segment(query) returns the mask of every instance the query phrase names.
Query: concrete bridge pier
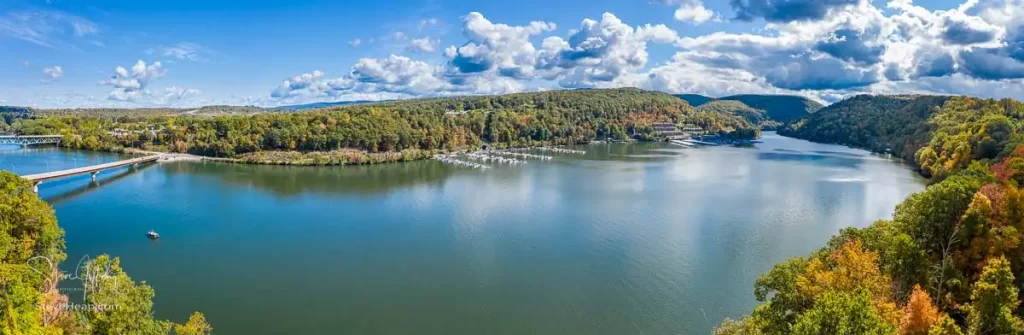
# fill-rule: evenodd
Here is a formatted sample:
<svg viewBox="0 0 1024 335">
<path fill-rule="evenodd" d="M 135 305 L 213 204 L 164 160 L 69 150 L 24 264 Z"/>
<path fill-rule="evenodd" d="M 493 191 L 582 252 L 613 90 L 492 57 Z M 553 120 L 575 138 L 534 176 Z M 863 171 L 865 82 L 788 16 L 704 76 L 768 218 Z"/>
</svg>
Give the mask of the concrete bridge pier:
<svg viewBox="0 0 1024 335">
<path fill-rule="evenodd" d="M 36 194 L 40 193 L 39 192 L 38 185 L 42 182 L 33 182 L 33 192 Z"/>
<path fill-rule="evenodd" d="M 91 180 L 95 182 L 97 178 L 98 172 L 99 171 L 93 171 L 95 172 L 91 172 Z"/>
</svg>

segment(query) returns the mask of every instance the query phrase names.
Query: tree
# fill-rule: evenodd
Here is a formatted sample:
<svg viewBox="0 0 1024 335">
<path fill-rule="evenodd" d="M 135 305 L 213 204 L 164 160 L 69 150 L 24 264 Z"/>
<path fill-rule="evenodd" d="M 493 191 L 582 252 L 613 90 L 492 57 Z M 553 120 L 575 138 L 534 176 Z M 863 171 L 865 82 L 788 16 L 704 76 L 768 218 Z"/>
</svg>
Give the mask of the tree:
<svg viewBox="0 0 1024 335">
<path fill-rule="evenodd" d="M 177 335 L 208 335 L 212 333 L 212 327 L 206 320 L 203 314 L 199 312 L 194 312 L 186 323 L 182 325 L 174 325 L 174 333 Z"/>
<path fill-rule="evenodd" d="M 954 320 L 947 315 L 943 315 L 929 330 L 928 335 L 963 335 L 963 332 L 960 327 L 956 324 Z"/>
<path fill-rule="evenodd" d="M 1004 257 L 998 257 L 990 260 L 982 272 L 980 279 L 975 283 L 971 295 L 972 303 L 966 307 L 968 318 L 967 322 L 969 333 L 973 335 L 1003 334 L 1019 334 L 1024 333 L 1024 321 L 1013 314 L 1019 304 L 1018 291 L 1014 283 L 1014 277 L 1011 270 L 1009 261 Z"/>
<path fill-rule="evenodd" d="M 53 209 L 33 192 L 33 185 L 28 181 L 10 172 L 0 171 L 0 263 L 9 264 L 25 264 L 32 258 L 40 256 L 55 264 L 60 262 L 66 257 L 64 253 L 63 231 L 58 225 Z"/>
<path fill-rule="evenodd" d="M 746 316 L 738 320 L 734 320 L 727 318 L 718 326 L 712 330 L 712 335 L 760 335 L 762 333 L 751 317 Z"/>
<path fill-rule="evenodd" d="M 12 173 L 0 170 L 0 334 L 58 334 L 62 331 L 52 322 L 59 318 L 66 298 L 54 290 L 46 290 L 44 297 L 43 289 L 53 287 L 59 278 L 55 271 L 57 263 L 64 259 L 63 231 L 58 227 L 53 209 L 33 193 L 31 183 Z"/>
<path fill-rule="evenodd" d="M 85 286 L 86 302 L 91 307 L 86 316 L 93 328 L 94 333 L 101 334 L 167 335 L 172 327 L 172 323 L 154 319 L 152 298 L 155 294 L 152 288 L 143 282 L 138 285 L 121 269 L 118 258 L 112 258 L 107 255 L 102 255 L 87 263 L 85 273 Z"/>
<path fill-rule="evenodd" d="M 804 273 L 796 278 L 797 288 L 801 295 L 810 300 L 817 300 L 820 295 L 829 292 L 837 292 L 848 293 L 864 291 L 869 293 L 874 306 L 878 314 L 888 322 L 895 324 L 899 321 L 899 312 L 892 300 L 892 279 L 887 275 L 882 273 L 878 265 L 878 254 L 864 249 L 859 240 L 852 240 L 844 244 L 841 248 L 830 253 L 826 259 L 816 258 L 809 263 Z"/>
<path fill-rule="evenodd" d="M 915 285 L 905 309 L 903 318 L 900 323 L 899 334 L 904 335 L 927 335 L 932 325 L 936 323 L 940 317 L 940 313 L 928 295 L 919 285 Z"/>
<path fill-rule="evenodd" d="M 860 290 L 856 292 L 843 292 L 829 291 L 822 294 L 815 302 L 813 308 L 801 314 L 792 329 L 792 335 L 875 335 L 896 334 L 896 326 L 888 322 L 877 312 L 872 302 L 871 293 L 866 290 Z"/>
<path fill-rule="evenodd" d="M 757 278 L 755 285 L 755 297 L 758 301 L 765 302 L 754 310 L 753 317 L 765 334 L 790 334 L 790 328 L 798 314 L 810 306 L 812 302 L 803 297 L 798 291 L 796 278 L 801 275 L 808 266 L 808 262 L 805 258 L 795 257 L 785 262 L 776 264 L 770 272 Z"/>
</svg>

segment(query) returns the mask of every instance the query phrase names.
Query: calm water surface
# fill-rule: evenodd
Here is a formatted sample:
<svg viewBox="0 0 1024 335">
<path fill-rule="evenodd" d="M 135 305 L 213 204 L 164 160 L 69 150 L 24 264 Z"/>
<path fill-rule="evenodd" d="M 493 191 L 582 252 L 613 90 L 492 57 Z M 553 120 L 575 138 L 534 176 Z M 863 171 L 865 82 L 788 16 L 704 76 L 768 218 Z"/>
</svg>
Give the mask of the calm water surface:
<svg viewBox="0 0 1024 335">
<path fill-rule="evenodd" d="M 155 287 L 156 316 L 182 322 L 194 310 L 202 310 L 220 334 L 704 334 L 724 318 L 741 316 L 754 308 L 753 281 L 777 262 L 813 251 L 842 227 L 861 227 L 890 216 L 896 204 L 909 194 L 923 189 L 923 183 L 909 168 L 863 151 L 784 138 L 769 133 L 756 148 L 717 147 L 690 150 L 664 144 L 605 144 L 580 147 L 587 155 L 556 155 L 556 159 L 477 171 L 431 161 L 360 167 L 293 167 L 187 163 L 167 163 L 103 172 L 97 184 L 85 176 L 41 184 L 40 195 L 53 204 L 66 235 L 70 269 L 80 257 L 105 253 L 119 256 L 128 274 Z M 117 160 L 114 155 L 62 150 L 0 148 L 0 168 L 24 174 Z M 153 228 L 163 236 L 155 243 L 142 235 Z"/>
</svg>

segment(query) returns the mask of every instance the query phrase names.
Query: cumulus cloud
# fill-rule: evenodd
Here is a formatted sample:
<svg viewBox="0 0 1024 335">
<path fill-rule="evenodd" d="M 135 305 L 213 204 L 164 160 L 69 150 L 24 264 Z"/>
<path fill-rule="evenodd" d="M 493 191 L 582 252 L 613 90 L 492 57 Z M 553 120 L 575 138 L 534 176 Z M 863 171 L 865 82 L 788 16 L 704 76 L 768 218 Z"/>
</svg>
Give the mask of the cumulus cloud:
<svg viewBox="0 0 1024 335">
<path fill-rule="evenodd" d="M 162 77 L 167 73 L 162 68 L 162 64 L 158 61 L 147 66 L 144 61 L 138 60 L 129 70 L 123 67 L 119 66 L 115 68 L 115 74 L 109 78 L 98 83 L 101 85 L 106 85 L 114 87 L 116 89 L 120 89 L 128 91 L 135 91 L 145 89 L 150 81 Z"/>
<path fill-rule="evenodd" d="M 362 40 L 358 38 L 357 38 L 348 42 L 349 45 L 353 47 L 358 47 L 362 44 Z"/>
<path fill-rule="evenodd" d="M 618 78 L 636 71 L 646 66 L 648 60 L 647 43 L 675 43 L 679 38 L 677 33 L 663 25 L 647 25 L 634 28 L 626 24 L 613 14 L 605 12 L 600 21 L 585 18 L 578 29 L 565 41 L 558 37 L 549 37 L 543 41 L 539 68 L 552 71 L 547 74 L 548 79 L 558 77 L 560 85 L 564 87 L 599 87 L 598 82 L 613 82 Z"/>
<path fill-rule="evenodd" d="M 348 79 L 370 86 L 370 91 L 379 91 L 412 94 L 429 94 L 443 90 L 448 84 L 444 81 L 437 77 L 437 68 L 424 62 L 411 59 L 407 57 L 392 55 L 384 59 L 364 58 L 359 60 L 353 67 Z"/>
<path fill-rule="evenodd" d="M 57 79 L 63 77 L 64 73 L 64 72 L 61 66 L 53 66 L 51 67 L 47 67 L 42 70 L 43 74 L 47 77 L 51 79 Z"/>
<path fill-rule="evenodd" d="M 151 82 L 166 75 L 166 71 L 162 68 L 162 64 L 158 61 L 148 65 L 140 59 L 128 69 L 120 66 L 116 67 L 113 75 L 109 78 L 98 82 L 99 85 L 110 86 L 114 88 L 108 95 L 108 100 L 151 105 L 167 105 L 177 103 L 201 93 L 197 90 L 174 87 L 170 87 L 159 93 L 155 93 L 148 89 Z"/>
<path fill-rule="evenodd" d="M 435 39 L 423 38 L 412 39 L 406 49 L 409 52 L 415 52 L 430 53 L 435 51 L 440 41 Z"/>
<path fill-rule="evenodd" d="M 680 6 L 674 13 L 674 18 L 679 21 L 688 22 L 698 25 L 713 20 L 718 20 L 717 15 L 712 11 L 704 7 L 702 1 L 698 0 L 683 0 Z"/>
<path fill-rule="evenodd" d="M 318 71 L 286 79 L 272 95 L 276 99 L 329 98 L 382 95 L 397 97 L 505 93 L 553 88 L 598 88 L 630 86 L 676 93 L 698 93 L 716 96 L 743 93 L 796 94 L 820 101 L 834 101 L 854 94 L 912 92 L 992 96 L 1020 94 L 1024 74 L 1024 0 L 968 1 L 955 9 L 929 10 L 906 0 L 890 0 L 884 9 L 867 0 L 779 0 L 733 0 L 739 19 L 764 19 L 764 28 L 748 33 L 714 33 L 686 38 L 662 24 L 631 25 L 609 12 L 596 19 L 583 19 L 579 26 L 560 36 L 553 33 L 555 25 L 537 20 L 521 27 L 492 21 L 475 11 L 463 17 L 463 34 L 467 42 L 443 48 L 444 63 L 435 65 L 401 56 L 361 59 L 340 77 L 328 78 Z M 677 49 L 672 57 L 664 61 L 652 61 L 647 49 L 652 43 L 671 45 Z M 698 1 L 654 0 L 661 3 L 693 8 L 704 6 Z M 438 52 L 436 42 L 424 48 L 410 46 L 409 51 Z M 684 16 L 691 22 L 714 20 L 706 14 Z"/>
<path fill-rule="evenodd" d="M 557 26 L 551 22 L 534 21 L 525 26 L 512 26 L 504 24 L 496 24 L 487 19 L 481 13 L 473 12 L 463 18 L 464 23 L 463 34 L 469 41 L 460 47 L 446 49 L 446 55 L 451 59 L 450 64 L 458 73 L 465 74 L 488 72 L 499 72 L 502 76 L 519 77 L 528 77 L 532 75 L 531 71 L 536 62 L 537 52 L 530 40 L 531 36 L 554 30 Z"/>
<path fill-rule="evenodd" d="M 100 30 L 96 24 L 85 18 L 58 11 L 39 10 L 39 11 L 10 12 L 0 17 L 0 35 L 6 36 L 49 48 L 62 48 L 72 46 L 72 38 L 78 38 L 97 34 Z"/>
</svg>

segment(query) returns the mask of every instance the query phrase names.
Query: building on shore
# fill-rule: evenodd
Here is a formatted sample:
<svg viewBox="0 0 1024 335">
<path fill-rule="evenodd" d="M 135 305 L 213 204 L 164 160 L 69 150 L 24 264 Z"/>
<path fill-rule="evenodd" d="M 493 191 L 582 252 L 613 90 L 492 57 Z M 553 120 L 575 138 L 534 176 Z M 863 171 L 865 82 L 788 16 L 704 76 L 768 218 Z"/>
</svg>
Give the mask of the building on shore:
<svg viewBox="0 0 1024 335">
<path fill-rule="evenodd" d="M 669 122 L 660 122 L 656 123 L 652 123 L 652 127 L 656 136 L 669 139 L 688 138 L 691 134 L 696 133 L 703 132 L 703 129 L 699 127 L 691 125 L 684 125 L 681 129 L 674 124 Z"/>
</svg>

